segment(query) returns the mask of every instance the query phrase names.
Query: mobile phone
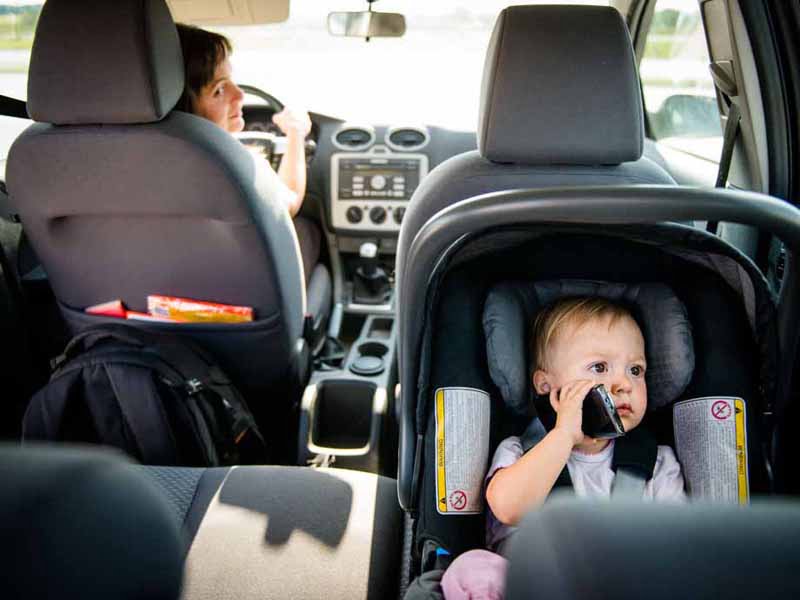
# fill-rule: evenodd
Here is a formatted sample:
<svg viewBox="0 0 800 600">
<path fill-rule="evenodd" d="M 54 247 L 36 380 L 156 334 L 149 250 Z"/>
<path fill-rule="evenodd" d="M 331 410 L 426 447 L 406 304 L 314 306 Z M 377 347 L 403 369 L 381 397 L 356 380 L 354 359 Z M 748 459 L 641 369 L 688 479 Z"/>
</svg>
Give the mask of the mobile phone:
<svg viewBox="0 0 800 600">
<path fill-rule="evenodd" d="M 603 385 L 599 384 L 593 387 L 584 398 L 582 413 L 582 432 L 591 438 L 610 439 L 625 435 L 624 426 L 617 411 L 613 400 Z"/>
</svg>

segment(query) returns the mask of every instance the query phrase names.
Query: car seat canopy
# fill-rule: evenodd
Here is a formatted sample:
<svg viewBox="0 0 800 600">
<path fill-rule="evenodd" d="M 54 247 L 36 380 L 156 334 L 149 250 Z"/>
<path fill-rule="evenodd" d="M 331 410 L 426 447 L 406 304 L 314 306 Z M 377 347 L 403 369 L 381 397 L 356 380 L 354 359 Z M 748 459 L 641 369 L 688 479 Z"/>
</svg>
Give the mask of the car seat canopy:
<svg viewBox="0 0 800 600">
<path fill-rule="evenodd" d="M 695 360 L 691 326 L 685 306 L 668 286 L 662 283 L 612 283 L 600 281 L 565 279 L 536 282 L 513 281 L 496 284 L 488 293 L 483 315 L 483 324 L 490 377 L 500 391 L 506 406 L 519 415 L 529 415 L 533 407 L 528 342 L 532 322 L 542 308 L 562 298 L 581 296 L 598 296 L 627 304 L 631 307 L 642 329 L 645 340 L 648 365 L 646 376 L 648 388 L 648 408 L 652 410 L 668 405 L 678 398 L 691 381 Z"/>
</svg>

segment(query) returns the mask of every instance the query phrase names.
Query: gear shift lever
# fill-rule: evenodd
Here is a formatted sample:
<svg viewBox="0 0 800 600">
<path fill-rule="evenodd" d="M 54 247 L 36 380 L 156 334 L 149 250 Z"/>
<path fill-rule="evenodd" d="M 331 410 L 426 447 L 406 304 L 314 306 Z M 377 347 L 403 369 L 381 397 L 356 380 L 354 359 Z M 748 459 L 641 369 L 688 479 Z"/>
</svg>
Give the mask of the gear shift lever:
<svg viewBox="0 0 800 600">
<path fill-rule="evenodd" d="M 378 249 L 377 244 L 370 242 L 361 243 L 359 250 L 359 255 L 361 259 L 361 267 L 363 274 L 366 278 L 373 278 L 378 267 L 377 260 L 377 253 Z"/>
<path fill-rule="evenodd" d="M 390 290 L 388 275 L 378 264 L 378 246 L 373 242 L 366 242 L 361 244 L 359 251 L 360 263 L 355 272 L 355 277 L 353 283 L 353 299 L 355 303 L 372 304 L 381 304 L 387 301 L 387 294 Z"/>
</svg>

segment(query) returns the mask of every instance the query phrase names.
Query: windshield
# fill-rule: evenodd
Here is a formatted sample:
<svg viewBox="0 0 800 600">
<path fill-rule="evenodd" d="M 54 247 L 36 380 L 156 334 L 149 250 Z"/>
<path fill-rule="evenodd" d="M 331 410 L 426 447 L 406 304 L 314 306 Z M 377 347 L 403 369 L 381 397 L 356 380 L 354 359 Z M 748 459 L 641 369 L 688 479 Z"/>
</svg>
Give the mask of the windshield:
<svg viewBox="0 0 800 600">
<path fill-rule="evenodd" d="M 406 16 L 406 34 L 399 38 L 374 38 L 367 42 L 363 39 L 330 36 L 326 28 L 327 11 L 363 11 L 367 5 L 364 0 L 333 0 L 327 3 L 292 1 L 290 19 L 285 23 L 258 26 L 213 28 L 233 40 L 234 52 L 231 60 L 236 81 L 260 87 L 285 103 L 350 121 L 379 124 L 429 124 L 464 130 L 476 129 L 483 62 L 493 25 L 499 11 L 510 4 L 509 0 L 484 0 L 468 2 L 457 0 L 384 0 L 374 3 L 374 9 L 383 12 L 400 12 Z M 608 4 L 608 1 L 588 0 L 577 4 Z"/>
<path fill-rule="evenodd" d="M 232 60 L 236 82 L 260 87 L 287 104 L 351 121 L 381 124 L 429 124 L 464 130 L 474 130 L 476 126 L 483 63 L 494 20 L 510 0 L 379 0 L 373 9 L 383 12 L 398 12 L 406 15 L 407 33 L 401 38 L 374 38 L 367 42 L 362 39 L 331 36 L 327 31 L 327 11 L 360 11 L 367 7 L 365 0 L 333 0 L 324 2 L 293 0 L 288 21 L 270 25 L 208 28 L 226 34 L 234 44 Z M 0 94 L 26 100 L 27 73 L 33 35 L 42 2 L 30 0 L 0 0 Z M 11 121 L 3 124 L 12 139 L 26 124 Z M 608 4 L 608 0 L 574 0 L 573 4 Z M 534 0 L 528 3 L 551 4 L 545 0 Z"/>
</svg>

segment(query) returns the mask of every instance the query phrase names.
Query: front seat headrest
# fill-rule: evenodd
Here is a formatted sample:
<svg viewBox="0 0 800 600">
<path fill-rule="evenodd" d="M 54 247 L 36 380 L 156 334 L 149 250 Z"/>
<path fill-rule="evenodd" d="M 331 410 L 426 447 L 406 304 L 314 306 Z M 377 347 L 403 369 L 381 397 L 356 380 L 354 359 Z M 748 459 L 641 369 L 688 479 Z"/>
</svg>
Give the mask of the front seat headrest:
<svg viewBox="0 0 800 600">
<path fill-rule="evenodd" d="M 694 370 L 694 350 L 691 326 L 685 306 L 668 286 L 660 283 L 627 284 L 584 280 L 558 280 L 541 282 L 505 282 L 495 285 L 489 292 L 484 308 L 483 323 L 490 376 L 500 391 L 507 406 L 518 415 L 529 415 L 533 398 L 528 340 L 535 317 L 541 309 L 559 299 L 576 296 L 596 296 L 624 302 L 633 308 L 645 339 L 647 366 L 648 409 L 652 410 L 669 404 L 676 400 L 689 384 Z"/>
<path fill-rule="evenodd" d="M 27 107 L 32 120 L 59 124 L 122 124 L 156 122 L 162 119 L 170 112 L 180 98 L 184 85 L 184 65 L 177 30 L 164 0 L 48 0 L 43 6 L 37 27 L 30 60 Z"/>
<path fill-rule="evenodd" d="M 611 164 L 639 160 L 643 149 L 643 109 L 634 54 L 627 26 L 618 11 L 609 7 L 585 6 L 514 6 L 503 10 L 496 21 L 487 52 L 483 75 L 478 128 L 478 145 L 481 155 L 491 161 L 533 165 L 542 164 L 588 165 Z"/>
</svg>

